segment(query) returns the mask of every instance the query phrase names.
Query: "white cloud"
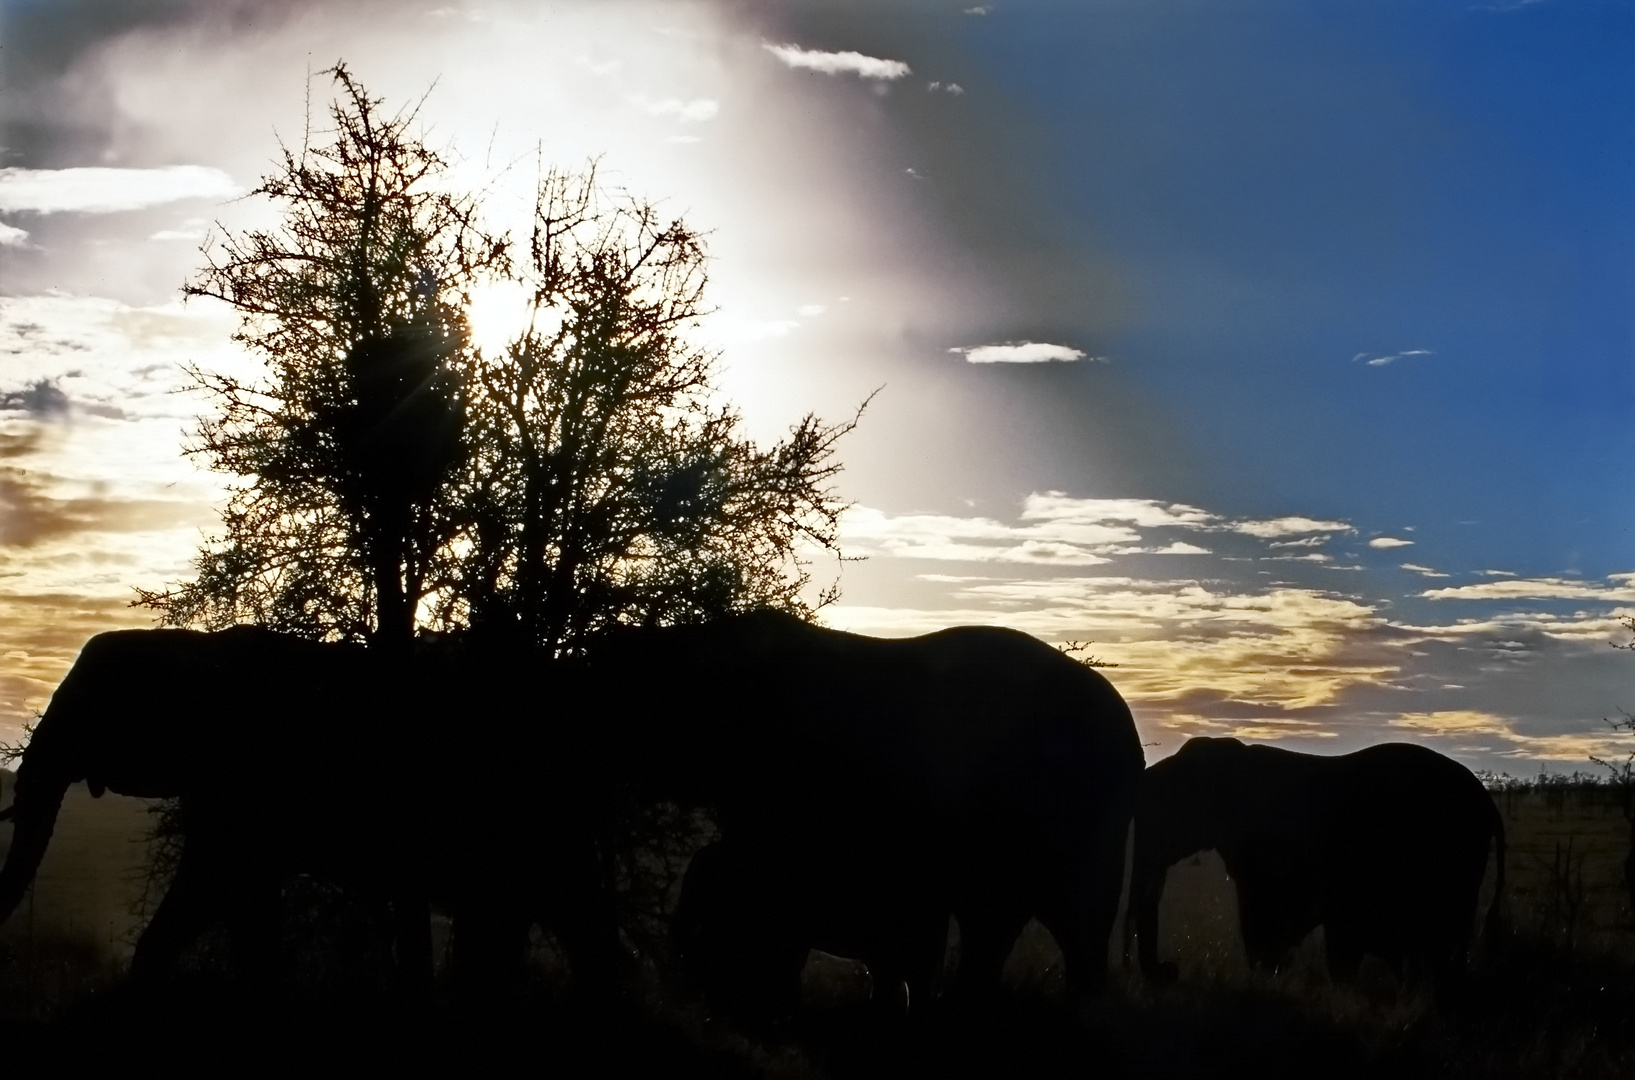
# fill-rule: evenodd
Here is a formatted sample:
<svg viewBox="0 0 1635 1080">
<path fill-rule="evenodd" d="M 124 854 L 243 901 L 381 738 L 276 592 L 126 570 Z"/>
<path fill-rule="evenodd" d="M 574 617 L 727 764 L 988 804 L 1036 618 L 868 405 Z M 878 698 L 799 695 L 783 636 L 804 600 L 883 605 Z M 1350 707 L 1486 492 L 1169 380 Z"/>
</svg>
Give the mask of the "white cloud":
<svg viewBox="0 0 1635 1080">
<path fill-rule="evenodd" d="M 14 168 L 0 169 L 0 211 L 28 211 L 47 213 L 70 211 L 96 213 L 126 211 L 193 198 L 226 199 L 243 193 L 229 175 L 220 169 L 191 165 L 183 165 L 150 169 L 128 169 L 92 167 L 44 170 Z"/>
<path fill-rule="evenodd" d="M 201 218 L 189 218 L 181 224 L 180 228 L 164 229 L 151 235 L 149 239 L 160 241 L 202 241 L 207 235 L 209 222 Z"/>
<path fill-rule="evenodd" d="M 813 317 L 825 313 L 827 309 L 826 305 L 813 303 L 802 305 L 797 309 L 797 313 L 804 317 Z"/>
<path fill-rule="evenodd" d="M 1175 541 L 1164 547 L 1128 547 L 1113 549 L 1115 553 L 1124 554 L 1151 554 L 1206 555 L 1211 554 L 1211 550 L 1181 541 Z"/>
<path fill-rule="evenodd" d="M 1508 579 L 1428 590 L 1419 595 L 1432 599 L 1490 600 L 1540 599 L 1587 599 L 1609 601 L 1635 601 L 1635 574 L 1621 573 L 1607 576 L 1614 585 L 1602 585 L 1559 578 Z"/>
<path fill-rule="evenodd" d="M 1445 578 L 1449 576 L 1447 573 L 1439 572 L 1429 567 L 1411 563 L 1400 564 L 1402 569 L 1410 570 L 1428 578 Z"/>
<path fill-rule="evenodd" d="M 21 246 L 27 243 L 28 233 L 22 229 L 0 222 L 0 246 Z"/>
<path fill-rule="evenodd" d="M 1180 541 L 1154 543 L 1136 530 L 1174 528 L 1208 532 L 1234 531 L 1261 538 L 1315 531 L 1351 532 L 1349 524 L 1293 516 L 1266 521 L 1230 522 L 1209 511 L 1183 504 L 1131 498 L 1113 499 L 1075 498 L 1060 491 L 1032 492 L 1024 498 L 1018 525 L 988 519 L 929 514 L 890 515 L 862 506 L 850 511 L 842 526 L 846 542 L 898 557 L 1092 565 L 1105 562 L 1107 556 L 1134 554 L 1210 555 L 1210 549 Z M 1312 553 L 1270 558 L 1324 564 L 1332 562 L 1329 555 Z"/>
<path fill-rule="evenodd" d="M 1230 527 L 1235 531 L 1262 539 L 1319 532 L 1343 533 L 1353 531 L 1352 526 L 1343 522 L 1320 520 L 1302 516 L 1288 516 L 1280 518 L 1236 523 Z"/>
<path fill-rule="evenodd" d="M 1084 521 L 1054 522 L 1013 527 L 987 518 L 965 518 L 928 514 L 887 515 L 869 507 L 855 507 L 842 518 L 842 543 L 897 557 L 944 560 L 1089 566 L 1110 562 L 1095 549 L 1139 541 L 1139 535 L 1133 529 Z"/>
<path fill-rule="evenodd" d="M 1083 351 L 1069 346 L 1045 343 L 1024 342 L 1015 344 L 991 345 L 949 349 L 950 352 L 964 354 L 969 363 L 1034 363 L 1058 361 L 1075 361 L 1087 357 Z"/>
<path fill-rule="evenodd" d="M 1400 548 L 1413 545 L 1415 541 L 1391 537 L 1382 536 L 1368 540 L 1368 547 L 1383 550 Z"/>
<path fill-rule="evenodd" d="M 853 51 L 828 52 L 803 49 L 797 46 L 766 43 L 763 47 L 790 68 L 809 70 L 831 75 L 850 73 L 866 79 L 895 80 L 911 73 L 910 67 L 904 62 L 867 56 Z"/>
<path fill-rule="evenodd" d="M 1426 349 L 1413 349 L 1394 354 L 1384 355 L 1371 358 L 1366 361 L 1366 366 L 1384 366 L 1402 358 L 1425 355 L 1434 355 L 1433 351 Z M 1357 354 L 1353 358 L 1354 362 L 1370 355 L 1366 352 Z"/>
<path fill-rule="evenodd" d="M 1060 491 L 1033 492 L 1024 499 L 1022 518 L 1028 520 L 1125 521 L 1140 527 L 1172 526 L 1202 528 L 1218 520 L 1217 516 L 1201 509 L 1181 504 L 1165 504 L 1154 500 L 1073 498 Z"/>
<path fill-rule="evenodd" d="M 674 116 L 683 122 L 700 122 L 712 119 L 719 113 L 719 102 L 709 99 L 697 99 L 685 101 L 675 97 L 657 101 L 636 97 L 633 101 L 651 114 L 662 116 Z"/>
</svg>

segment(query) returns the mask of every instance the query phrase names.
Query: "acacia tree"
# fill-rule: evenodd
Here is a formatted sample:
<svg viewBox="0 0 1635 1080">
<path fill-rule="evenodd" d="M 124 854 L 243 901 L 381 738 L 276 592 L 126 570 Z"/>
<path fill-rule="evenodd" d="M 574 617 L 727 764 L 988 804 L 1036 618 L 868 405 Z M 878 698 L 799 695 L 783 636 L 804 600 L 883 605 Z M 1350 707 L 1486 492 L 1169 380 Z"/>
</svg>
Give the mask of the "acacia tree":
<svg viewBox="0 0 1635 1080">
<path fill-rule="evenodd" d="M 567 651 L 613 622 L 683 622 L 748 607 L 773 606 L 811 614 L 801 595 L 810 578 L 796 555 L 802 541 L 832 548 L 839 505 L 826 486 L 837 471 L 833 446 L 856 422 L 828 426 L 809 415 L 792 428 L 789 437 L 765 451 L 737 434 L 738 415 L 713 403 L 713 354 L 685 336 L 704 314 L 705 254 L 701 236 L 680 220 L 666 220 L 648 203 L 598 187 L 594 166 L 582 174 L 551 172 L 540 185 L 527 262 L 518 273 L 531 292 L 529 325 L 500 357 L 476 356 L 468 373 L 472 454 L 462 505 L 470 543 L 447 592 L 451 618 L 531 644 Z"/>
<path fill-rule="evenodd" d="M 235 478 L 219 537 L 200 550 L 193 581 L 139 598 L 172 624 L 216 627 L 246 621 L 313 636 L 406 642 L 416 629 L 471 629 L 511 644 L 567 651 L 613 623 L 668 623 L 764 605 L 811 614 L 802 546 L 834 547 L 839 504 L 831 491 L 835 442 L 856 423 L 826 425 L 809 415 L 769 450 L 741 437 L 736 413 L 714 402 L 713 355 L 686 338 L 704 313 L 705 253 L 699 233 L 627 194 L 602 191 L 594 174 L 549 173 L 541 182 L 527 255 L 512 261 L 509 240 L 481 230 L 475 200 L 443 190 L 443 161 L 411 133 L 415 109 L 387 116 L 339 64 L 331 142 L 284 153 L 282 167 L 255 190 L 284 208 L 280 228 L 226 236 L 187 293 L 227 301 L 243 315 L 237 338 L 266 360 L 267 376 L 254 384 L 198 370 L 192 374 L 220 410 L 201 424 L 193 451 Z M 508 274 L 527 286 L 529 326 L 498 356 L 471 347 L 464 314 L 475 285 Z"/>
<path fill-rule="evenodd" d="M 220 411 L 201 423 L 192 452 L 237 478 L 223 516 L 224 534 L 199 553 L 193 582 L 140 598 L 171 623 L 214 627 L 249 621 L 314 636 L 406 640 L 437 552 L 449 543 L 449 516 L 439 503 L 464 455 L 464 403 L 455 363 L 468 346 L 464 308 L 479 274 L 505 270 L 508 244 L 477 227 L 475 202 L 439 188 L 444 162 L 414 134 L 416 108 L 387 116 L 342 64 L 329 71 L 341 91 L 331 107 L 332 139 L 321 146 L 282 147 L 282 165 L 253 191 L 283 206 L 280 227 L 233 234 L 205 247 L 207 266 L 185 295 L 223 299 L 243 316 L 235 337 L 266 361 L 266 377 L 253 383 L 196 369 L 190 373 Z"/>
</svg>

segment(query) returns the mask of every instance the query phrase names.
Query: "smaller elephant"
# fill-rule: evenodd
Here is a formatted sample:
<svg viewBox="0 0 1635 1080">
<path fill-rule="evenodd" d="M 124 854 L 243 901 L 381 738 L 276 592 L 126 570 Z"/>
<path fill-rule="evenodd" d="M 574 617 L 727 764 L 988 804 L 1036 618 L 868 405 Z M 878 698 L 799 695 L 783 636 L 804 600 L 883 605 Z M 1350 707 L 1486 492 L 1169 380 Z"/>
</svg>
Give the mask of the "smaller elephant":
<svg viewBox="0 0 1635 1080">
<path fill-rule="evenodd" d="M 671 926 L 671 940 L 684 976 L 716 1009 L 751 1022 L 774 1022 L 792 1016 L 799 1006 L 802 971 L 811 948 L 864 962 L 873 985 L 870 1004 L 881 1013 L 896 1014 L 929 1001 L 944 961 L 949 912 L 907 875 L 858 874 L 855 866 L 821 864 L 802 851 L 768 850 L 734 840 L 721 840 L 698 851 L 689 864 Z"/>
<path fill-rule="evenodd" d="M 1159 964 L 1157 953 L 1158 909 L 1168 867 L 1193 853 L 1216 849 L 1237 889 L 1243 939 L 1251 964 L 1276 968 L 1310 931 L 1322 924 L 1330 976 L 1341 981 L 1353 978 L 1364 955 L 1377 955 L 1403 976 L 1408 968 L 1431 977 L 1440 993 L 1456 985 L 1464 970 L 1490 844 L 1496 849 L 1497 886 L 1488 926 L 1494 926 L 1504 879 L 1505 832 L 1502 819 L 1485 789 L 1466 767 L 1420 745 L 1384 744 L 1329 758 L 1222 738 L 1193 738 L 1174 755 L 1146 770 L 1137 804 L 1131 904 L 1141 969 L 1150 979 L 1173 979 L 1174 964 Z"/>
</svg>

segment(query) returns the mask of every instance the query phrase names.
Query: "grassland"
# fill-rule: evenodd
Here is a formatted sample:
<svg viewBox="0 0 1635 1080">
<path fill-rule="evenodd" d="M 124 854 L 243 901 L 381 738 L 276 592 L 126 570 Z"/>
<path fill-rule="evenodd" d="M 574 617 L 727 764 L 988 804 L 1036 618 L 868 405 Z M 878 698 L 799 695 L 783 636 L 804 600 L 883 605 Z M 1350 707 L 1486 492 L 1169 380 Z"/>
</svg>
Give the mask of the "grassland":
<svg viewBox="0 0 1635 1080">
<path fill-rule="evenodd" d="M 1629 831 L 1610 788 L 1554 784 L 1495 792 L 1509 832 L 1509 878 L 1503 901 L 1511 933 L 1477 945 L 1469 991 L 1457 1009 L 1438 1011 L 1420 988 L 1398 986 L 1383 965 L 1366 964 L 1359 986 L 1335 987 L 1325 978 L 1320 930 L 1303 944 L 1292 968 L 1275 974 L 1249 970 L 1237 930 L 1234 890 L 1212 852 L 1172 868 L 1162 910 L 1161 952 L 1180 963 L 1180 984 L 1159 992 L 1117 965 L 1112 990 L 1091 1004 L 1068 1008 L 1059 953 L 1043 928 L 1029 927 L 1006 968 L 1013 1004 L 1002 1016 L 954 1021 L 942 1016 L 888 1032 L 864 1019 L 868 974 L 847 961 L 814 953 L 805 977 L 806 1011 L 789 1029 L 752 1036 L 712 1021 L 652 969 L 647 1001 L 620 1017 L 581 1015 L 561 995 L 566 968 L 545 938 L 537 949 L 538 975 L 530 1002 L 477 1018 L 434 1003 L 412 1020 L 365 1002 L 338 1009 L 295 998 L 245 1003 L 204 975 L 157 998 L 120 985 L 143 914 L 152 817 L 142 802 L 72 790 L 31 898 L 0 934 L 0 1045 L 30 1048 L 54 1065 L 64 1054 L 84 1064 L 129 1064 L 95 1061 L 92 1048 L 142 1046 L 162 1056 L 216 1053 L 312 1054 L 344 1045 L 357 1066 L 395 1061 L 404 1068 L 463 1070 L 475 1054 L 517 1050 L 565 1075 L 602 1074 L 615 1067 L 672 1075 L 819 1076 L 1083 1076 L 1202 1077 L 1244 1072 L 1265 1076 L 1635 1077 L 1635 922 L 1621 878 Z M 673 896 L 676 865 L 662 875 Z"/>
</svg>

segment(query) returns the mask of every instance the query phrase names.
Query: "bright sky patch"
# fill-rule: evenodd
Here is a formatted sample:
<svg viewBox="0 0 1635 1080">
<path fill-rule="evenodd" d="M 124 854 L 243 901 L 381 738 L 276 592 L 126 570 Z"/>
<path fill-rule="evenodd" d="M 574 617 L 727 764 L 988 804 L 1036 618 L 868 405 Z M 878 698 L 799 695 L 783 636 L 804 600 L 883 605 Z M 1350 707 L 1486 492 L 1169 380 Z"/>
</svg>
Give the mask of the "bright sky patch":
<svg viewBox="0 0 1635 1080">
<path fill-rule="evenodd" d="M 193 164 L 151 169 L 128 169 L 85 167 L 50 170 L 15 168 L 0 169 L 0 211 L 107 213 L 139 209 L 187 199 L 225 199 L 241 194 L 243 190 L 223 170 Z"/>
</svg>

